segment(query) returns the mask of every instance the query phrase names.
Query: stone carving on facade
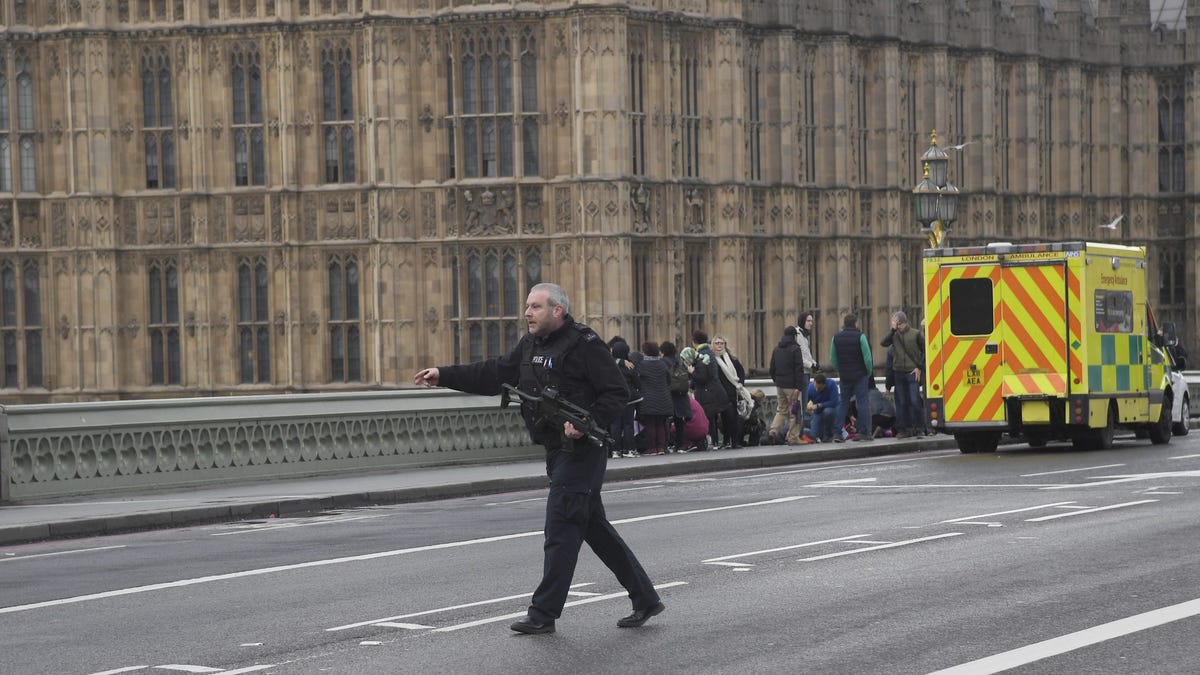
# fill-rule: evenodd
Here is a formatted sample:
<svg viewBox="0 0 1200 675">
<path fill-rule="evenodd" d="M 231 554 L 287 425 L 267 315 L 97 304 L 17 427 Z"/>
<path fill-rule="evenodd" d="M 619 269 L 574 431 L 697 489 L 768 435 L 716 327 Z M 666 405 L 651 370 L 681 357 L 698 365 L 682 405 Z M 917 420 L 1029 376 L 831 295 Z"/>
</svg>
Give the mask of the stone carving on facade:
<svg viewBox="0 0 1200 675">
<path fill-rule="evenodd" d="M 230 327 L 230 322 L 226 313 L 223 312 L 218 315 L 217 319 L 212 326 L 214 333 L 218 335 L 225 335 Z"/>
<path fill-rule="evenodd" d="M 629 193 L 630 218 L 635 233 L 642 234 L 650 231 L 650 194 L 645 185 L 638 183 Z"/>
<path fill-rule="evenodd" d="M 521 208 L 522 234 L 544 234 L 545 228 L 543 222 L 543 204 L 540 187 L 529 186 L 521 189 L 521 195 L 522 199 Z"/>
<path fill-rule="evenodd" d="M 686 233 L 703 233 L 705 230 L 704 209 L 705 201 L 704 196 L 698 188 L 692 188 L 687 190 L 684 200 L 685 208 L 684 229 Z"/>
<path fill-rule="evenodd" d="M 127 337 L 136 338 L 140 329 L 140 325 L 136 317 L 131 317 L 123 324 L 117 325 L 117 332 L 120 337 Z"/>
<path fill-rule="evenodd" d="M 468 189 L 462 191 L 463 199 L 463 232 L 470 236 L 496 236 L 516 233 L 513 188 L 501 188 L 495 192 L 485 186 L 481 192 Z"/>
<path fill-rule="evenodd" d="M 429 191 L 420 193 L 420 206 L 423 236 L 430 237 L 435 237 L 437 233 L 436 200 L 436 193 Z"/>
<path fill-rule="evenodd" d="M 556 106 L 553 113 L 560 127 L 565 127 L 566 124 L 569 118 L 569 110 L 565 102 L 565 101 L 560 100 Z"/>
<path fill-rule="evenodd" d="M 69 338 L 71 325 L 67 316 L 65 315 L 60 315 L 57 324 L 57 329 L 60 340 L 65 340 Z"/>
<path fill-rule="evenodd" d="M 425 321 L 426 329 L 430 334 L 436 334 L 439 322 L 439 317 L 436 308 L 431 307 L 427 309 L 425 316 Z"/>
<path fill-rule="evenodd" d="M 430 104 L 425 104 L 418 118 L 423 130 L 428 134 L 432 129 L 434 120 L 434 116 Z"/>
<path fill-rule="evenodd" d="M 302 200 L 302 239 L 309 241 L 315 241 L 318 237 L 318 222 L 317 205 L 315 196 L 311 194 L 306 194 Z"/>
<path fill-rule="evenodd" d="M 555 188 L 556 231 L 559 233 L 564 233 L 572 230 L 572 222 L 573 206 L 571 198 L 571 189 L 568 187 Z"/>
<path fill-rule="evenodd" d="M 274 318 L 274 324 L 277 335 L 281 336 L 285 335 L 287 326 L 287 315 L 282 310 L 277 312 Z"/>
<path fill-rule="evenodd" d="M 438 256 L 437 249 L 433 247 L 426 247 L 421 249 L 422 259 L 422 265 L 427 268 L 433 268 L 438 266 Z"/>
<path fill-rule="evenodd" d="M 305 321 L 305 327 L 307 328 L 311 335 L 316 335 L 320 327 L 321 323 L 320 319 L 315 310 L 310 312 Z"/>
<path fill-rule="evenodd" d="M 297 121 L 295 125 L 305 136 L 309 136 L 315 124 L 314 119 L 311 112 L 306 111 Z"/>
</svg>

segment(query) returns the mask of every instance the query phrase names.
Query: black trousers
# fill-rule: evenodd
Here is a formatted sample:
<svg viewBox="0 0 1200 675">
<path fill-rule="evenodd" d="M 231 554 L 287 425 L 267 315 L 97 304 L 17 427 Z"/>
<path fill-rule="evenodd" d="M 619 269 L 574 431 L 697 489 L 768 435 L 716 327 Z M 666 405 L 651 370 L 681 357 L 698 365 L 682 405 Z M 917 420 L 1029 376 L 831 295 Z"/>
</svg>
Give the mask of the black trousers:
<svg viewBox="0 0 1200 675">
<path fill-rule="evenodd" d="M 585 541 L 627 591 L 635 610 L 646 608 L 658 602 L 660 598 L 636 557 L 606 518 L 600 495 L 608 456 L 604 450 L 589 443 L 577 440 L 575 453 L 549 449 L 547 457 L 547 469 L 551 484 L 546 508 L 543 577 L 534 593 L 528 613 L 533 619 L 550 622 L 560 616 L 564 607 L 582 545 Z"/>
</svg>

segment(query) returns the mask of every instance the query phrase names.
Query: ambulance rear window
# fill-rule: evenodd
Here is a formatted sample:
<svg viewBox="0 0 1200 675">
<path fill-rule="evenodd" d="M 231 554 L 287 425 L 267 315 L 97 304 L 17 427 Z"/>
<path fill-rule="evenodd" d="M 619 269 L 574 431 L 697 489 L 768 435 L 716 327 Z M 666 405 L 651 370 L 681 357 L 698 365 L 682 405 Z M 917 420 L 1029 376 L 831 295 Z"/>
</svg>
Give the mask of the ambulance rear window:
<svg viewBox="0 0 1200 675">
<path fill-rule="evenodd" d="M 949 312 L 951 333 L 958 336 L 989 335 L 993 332 L 993 289 L 991 280 L 987 278 L 965 278 L 949 281 Z"/>
</svg>

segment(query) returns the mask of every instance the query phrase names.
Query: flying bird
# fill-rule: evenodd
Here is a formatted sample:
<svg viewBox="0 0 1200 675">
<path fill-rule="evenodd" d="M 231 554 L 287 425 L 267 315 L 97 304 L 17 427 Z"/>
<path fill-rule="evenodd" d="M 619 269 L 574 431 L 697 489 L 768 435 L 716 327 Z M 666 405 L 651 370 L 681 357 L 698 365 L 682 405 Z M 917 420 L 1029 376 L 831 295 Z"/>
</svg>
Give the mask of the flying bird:
<svg viewBox="0 0 1200 675">
<path fill-rule="evenodd" d="M 976 142 L 975 140 L 971 140 L 957 145 L 948 146 L 948 149 L 950 149 L 958 151 L 962 151 L 966 146 Z"/>
<path fill-rule="evenodd" d="M 1115 219 L 1108 223 L 1102 224 L 1097 226 L 1104 229 L 1115 230 L 1117 226 L 1123 218 L 1123 214 L 1119 214 Z"/>
</svg>

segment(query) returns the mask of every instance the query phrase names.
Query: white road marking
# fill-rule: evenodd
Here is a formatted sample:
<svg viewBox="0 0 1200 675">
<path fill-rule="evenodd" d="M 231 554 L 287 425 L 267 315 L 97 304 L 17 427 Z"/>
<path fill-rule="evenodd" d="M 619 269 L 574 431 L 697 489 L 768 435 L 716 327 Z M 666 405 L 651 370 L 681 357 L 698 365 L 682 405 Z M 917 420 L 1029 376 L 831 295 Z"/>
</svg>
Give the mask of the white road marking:
<svg viewBox="0 0 1200 675">
<path fill-rule="evenodd" d="M 531 502 L 542 502 L 546 501 L 546 497 L 534 497 L 536 498 L 531 498 L 499 502 L 491 502 L 484 504 L 487 506 L 495 506 L 515 504 Z"/>
<path fill-rule="evenodd" d="M 1158 502 L 1152 499 L 1091 508 L 1035 518 L 1026 519 L 1026 522 L 1041 522 L 1066 517 L 1091 513 L 1144 504 Z"/>
<path fill-rule="evenodd" d="M 379 623 L 372 624 L 376 626 L 416 630 L 430 629 L 432 626 L 414 623 L 392 622 L 379 622 Z"/>
<path fill-rule="evenodd" d="M 1200 454 L 1195 454 L 1191 455 L 1177 456 L 1171 457 L 1168 459 L 1187 459 L 1200 458 Z"/>
<path fill-rule="evenodd" d="M 1125 464 L 1117 463 L 1119 464 L 1113 464 L 1089 467 L 1051 471 L 1037 473 L 1021 474 L 1020 477 L 1032 477 L 1067 473 L 1088 471 L 1125 466 Z"/>
<path fill-rule="evenodd" d="M 236 529 L 230 531 L 210 533 L 210 536 L 222 536 L 272 532 L 283 529 L 288 529 L 316 525 L 338 524 L 353 521 L 386 517 L 384 513 L 374 515 L 346 516 L 321 517 L 300 521 L 284 519 L 275 519 L 262 523 L 246 523 L 233 525 Z"/>
<path fill-rule="evenodd" d="M 702 564 L 708 564 L 722 566 L 726 566 L 740 569 L 744 569 L 748 566 L 752 566 L 752 563 L 734 562 L 721 561 L 713 562 L 707 562 L 707 561 Z"/>
<path fill-rule="evenodd" d="M 6 614 L 150 592 L 191 586 L 201 584 L 347 563 L 369 561 L 423 552 L 459 548 L 467 546 L 534 537 L 544 537 L 544 531 L 538 530 L 469 540 L 455 541 L 416 547 L 275 566 L 146 585 L 8 607 L 0 607 L 0 614 Z M 666 513 L 616 520 L 612 524 L 624 524 L 669 518 L 786 503 L 802 499 L 812 498 L 812 495 L 798 495 L 761 501 Z"/>
<path fill-rule="evenodd" d="M 666 486 L 662 484 L 656 484 L 652 485 L 648 485 L 608 490 L 603 490 L 603 495 L 611 494 L 652 489 L 658 489 Z"/>
<path fill-rule="evenodd" d="M 725 480 L 742 480 L 750 478 L 766 477 L 842 469 L 848 466 L 844 463 L 788 470 L 758 473 L 745 474 L 734 476 L 724 476 L 717 478 L 703 479 L 708 481 Z M 934 460 L 941 457 L 929 455 L 922 457 L 878 461 L 853 464 L 853 467 L 871 466 Z M 749 469 L 739 471 L 754 471 Z"/>
<path fill-rule="evenodd" d="M 410 618 L 443 612 L 520 599 L 530 598 L 530 592 L 521 594 L 508 596 L 426 610 L 379 619 L 358 622 L 325 629 L 328 632 L 339 631 L 364 626 L 378 624 L 382 622 L 393 621 L 400 619 Z M 592 585 L 591 582 L 572 584 L 570 589 Z"/>
<path fill-rule="evenodd" d="M 1107 485 L 1145 480 L 1156 480 L 1187 477 L 1200 477 L 1200 469 L 1190 471 L 1162 472 L 1101 477 L 1109 480 L 1099 480 L 1091 482 L 1061 485 L 1052 487 L 1045 487 L 1040 489 L 1066 489 Z"/>
<path fill-rule="evenodd" d="M 276 664 L 265 664 L 261 665 L 257 665 L 233 670 L 223 670 L 219 671 L 219 675 L 240 675 L 244 673 L 249 673 L 264 670 L 275 667 Z"/>
<path fill-rule="evenodd" d="M 807 487 L 825 487 L 840 486 L 858 483 L 867 483 L 876 482 L 878 478 L 861 478 L 859 479 L 847 479 L 823 481 L 811 484 Z"/>
<path fill-rule="evenodd" d="M 526 611 L 487 618 L 470 622 L 443 627 L 435 629 L 430 632 L 451 632 L 467 628 L 494 623 L 526 616 Z M 607 600 L 628 597 L 628 592 L 623 590 L 618 592 L 566 603 L 563 607 L 572 607 Z M 687 582 L 680 581 L 654 585 L 655 589 L 659 590 L 687 584 Z"/>
<path fill-rule="evenodd" d="M 224 669 L 201 666 L 181 664 L 167 664 L 153 667 L 156 669 L 167 670 L 175 670 L 184 672 L 199 673 L 213 673 L 220 672 Z"/>
<path fill-rule="evenodd" d="M 703 564 L 717 564 L 723 561 L 740 559 L 745 557 L 769 553 L 792 550 L 798 548 L 809 547 L 829 543 L 839 542 L 864 537 L 873 536 L 869 534 L 858 534 L 849 536 L 798 544 L 775 548 L 742 553 L 707 559 L 702 561 Z"/>
<path fill-rule="evenodd" d="M 998 522 L 992 521 L 965 521 L 959 520 L 957 524 L 970 525 L 977 525 L 989 527 L 1003 527 L 1003 524 Z"/>
<path fill-rule="evenodd" d="M 975 515 L 941 521 L 942 524 L 963 522 L 964 521 L 988 518 L 995 516 L 1004 515 L 1047 508 L 1063 506 L 1075 503 L 1073 502 L 1058 502 L 1029 507 Z"/>
<path fill-rule="evenodd" d="M 70 550 L 47 553 L 26 555 L 24 556 L 6 557 L 0 560 L 0 562 L 5 562 L 18 561 L 37 558 L 56 556 L 80 553 L 85 553 L 123 548 L 127 545 L 115 545 L 109 546 Z"/>
<path fill-rule="evenodd" d="M 148 665 L 139 665 L 137 666 L 132 666 L 126 667 L 105 671 L 93 673 L 90 675 L 116 675 L 120 673 L 132 672 L 134 671 L 141 670 L 151 667 Z"/>
<path fill-rule="evenodd" d="M 381 645 L 384 643 L 381 641 L 362 641 L 358 644 L 361 646 L 376 646 Z"/>
<path fill-rule="evenodd" d="M 879 550 L 892 548 L 945 538 L 959 536 L 964 533 L 954 532 L 940 535 L 873 546 L 817 556 L 799 559 L 800 562 L 810 562 Z"/>
<path fill-rule="evenodd" d="M 1008 670 L 1105 641 L 1114 639 L 1200 614 L 1200 598 L 1128 617 L 1023 647 L 1011 650 L 935 672 L 928 675 L 988 675 Z"/>
</svg>

